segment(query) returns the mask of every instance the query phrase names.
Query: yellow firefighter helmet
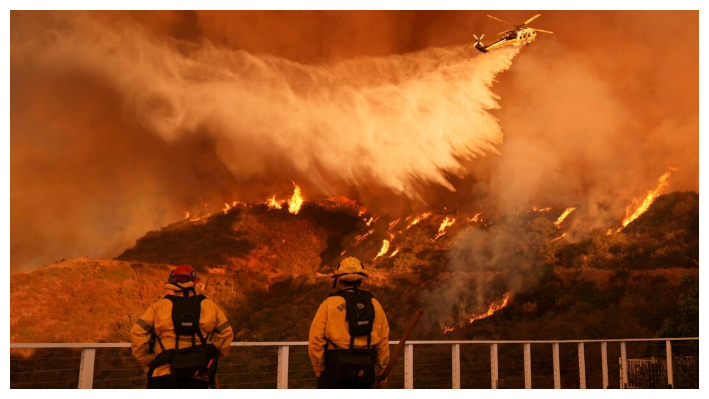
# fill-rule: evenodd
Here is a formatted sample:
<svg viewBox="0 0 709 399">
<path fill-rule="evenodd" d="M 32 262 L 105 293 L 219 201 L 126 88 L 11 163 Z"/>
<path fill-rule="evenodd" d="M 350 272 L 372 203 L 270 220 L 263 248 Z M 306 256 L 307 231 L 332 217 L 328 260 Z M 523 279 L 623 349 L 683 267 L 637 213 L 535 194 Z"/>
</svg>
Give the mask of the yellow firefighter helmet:
<svg viewBox="0 0 709 399">
<path fill-rule="evenodd" d="M 339 263 L 333 276 L 334 280 L 340 279 L 343 281 L 358 281 L 369 276 L 365 271 L 363 263 L 358 259 L 354 257 L 347 257 Z"/>
</svg>

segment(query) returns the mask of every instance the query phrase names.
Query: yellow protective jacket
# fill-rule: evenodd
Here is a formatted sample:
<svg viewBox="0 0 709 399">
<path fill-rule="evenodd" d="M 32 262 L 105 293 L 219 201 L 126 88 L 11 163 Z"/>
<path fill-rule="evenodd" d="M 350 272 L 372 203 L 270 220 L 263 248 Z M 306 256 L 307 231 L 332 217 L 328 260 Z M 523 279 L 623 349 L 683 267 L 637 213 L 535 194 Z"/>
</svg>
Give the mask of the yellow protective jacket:
<svg viewBox="0 0 709 399">
<path fill-rule="evenodd" d="M 326 345 L 328 350 L 335 349 L 334 345 L 341 349 L 349 349 L 350 345 L 349 325 L 346 319 L 345 299 L 341 296 L 331 296 L 324 301 L 318 309 L 310 328 L 309 337 L 309 356 L 315 372 L 318 376 L 325 368 L 325 361 L 324 356 Z M 377 356 L 377 363 L 375 367 L 376 376 L 381 376 L 389 361 L 389 326 L 383 308 L 374 297 L 372 301 L 375 311 L 375 315 L 371 337 L 371 347 L 376 348 Z M 355 337 L 354 348 L 367 348 L 367 336 Z M 331 343 L 327 344 L 328 339 Z M 345 288 L 350 290 L 353 288 Z"/>
<path fill-rule="evenodd" d="M 175 336 L 172 318 L 172 303 L 169 299 L 163 298 L 150 306 L 130 330 L 132 354 L 144 368 L 148 368 L 157 355 L 163 351 L 156 339 L 153 347 L 153 354 L 148 354 L 149 342 L 151 333 L 155 331 L 166 350 L 175 349 Z M 222 310 L 213 301 L 205 299 L 201 302 L 200 321 L 200 328 L 206 341 L 211 342 L 219 349 L 220 357 L 224 357 L 228 355 L 234 335 L 233 330 Z M 156 377 L 170 374 L 170 365 L 166 364 L 157 367 L 152 374 Z M 192 337 L 180 335 L 179 349 L 192 346 Z M 167 289 L 175 291 L 175 295 L 182 295 L 184 291 L 178 287 L 169 283 L 165 285 Z M 181 284 L 186 288 L 194 287 L 194 283 Z M 196 336 L 196 343 L 199 344 L 199 338 Z"/>
</svg>

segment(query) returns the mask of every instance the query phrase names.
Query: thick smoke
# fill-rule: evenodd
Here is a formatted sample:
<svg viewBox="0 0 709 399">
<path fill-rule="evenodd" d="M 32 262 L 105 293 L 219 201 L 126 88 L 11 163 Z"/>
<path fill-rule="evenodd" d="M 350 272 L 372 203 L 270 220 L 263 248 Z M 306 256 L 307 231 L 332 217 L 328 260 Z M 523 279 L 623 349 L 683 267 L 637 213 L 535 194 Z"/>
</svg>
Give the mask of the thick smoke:
<svg viewBox="0 0 709 399">
<path fill-rule="evenodd" d="M 18 40 L 11 56 L 16 65 L 25 62 L 37 72 L 18 71 L 12 78 L 34 89 L 33 77 L 50 75 L 46 84 L 53 89 L 71 91 L 71 106 L 81 105 L 72 116 L 81 120 L 62 120 L 57 130 L 33 135 L 60 142 L 48 151 L 53 158 L 67 146 L 76 147 L 62 154 L 68 157 L 83 149 L 90 161 L 75 168 L 94 166 L 90 179 L 105 179 L 102 169 L 125 166 L 132 169 L 137 185 L 130 188 L 148 204 L 129 202 L 124 194 L 109 200 L 126 220 L 124 227 L 111 224 L 87 232 L 87 236 L 71 232 L 77 225 L 59 226 L 61 242 L 44 243 L 41 254 L 75 243 L 63 237 L 68 234 L 88 247 L 86 251 L 106 256 L 99 246 L 107 241 L 125 244 L 119 235 L 125 233 L 139 236 L 134 228 L 144 229 L 165 214 L 154 211 L 171 196 L 161 198 L 161 183 L 143 180 L 157 178 L 129 159 L 121 166 L 121 156 L 100 162 L 92 152 L 114 154 L 122 133 L 129 137 L 126 147 L 148 143 L 155 148 L 128 150 L 131 157 L 146 151 L 145 156 L 161 147 L 183 147 L 185 142 L 205 137 L 235 183 L 262 177 L 277 183 L 293 178 L 311 195 L 328 196 L 369 190 L 382 191 L 398 197 L 421 198 L 420 184 L 436 184 L 455 192 L 447 176 L 466 174 L 461 161 L 495 152 L 503 137 L 496 119 L 487 111 L 497 107 L 497 98 L 490 89 L 496 75 L 509 67 L 517 50 L 508 49 L 483 57 L 470 45 L 436 48 L 403 55 L 383 57 L 364 57 L 323 65 L 306 65 L 276 57 L 217 47 L 206 41 L 197 43 L 159 39 L 136 27 L 109 28 L 84 14 L 70 14 L 61 20 L 66 25 L 46 32 L 40 40 Z M 91 184 L 72 186 L 77 182 L 56 181 L 57 192 L 71 190 L 96 200 L 102 197 Z M 66 214 L 95 220 L 81 220 L 78 226 L 92 229 L 103 217 L 92 208 Z M 19 110 L 28 118 L 28 108 L 39 107 L 38 113 L 54 106 L 50 98 L 47 104 L 30 105 L 29 94 L 16 94 L 29 104 Z M 83 134 L 106 136 L 97 148 L 81 145 Z M 194 165 L 193 154 L 185 153 L 186 148 L 169 157 L 180 164 L 179 154 L 190 160 L 183 163 Z M 16 148 L 31 147 L 34 143 L 24 143 L 18 133 L 13 135 Z M 109 126 L 91 120 L 101 114 L 116 123 Z M 186 176 L 190 186 L 208 185 L 192 176 Z M 13 253 L 19 257 L 26 240 L 19 239 Z M 231 180 L 220 170 L 217 186 Z M 115 174 L 105 183 L 129 186 L 131 182 L 111 181 Z M 41 222 L 56 227 L 57 220 L 47 217 Z M 18 204 L 23 219 L 33 214 Z M 19 183 L 16 188 L 19 197 L 27 193 Z M 20 173 L 37 166 L 23 164 Z M 250 194 L 234 190 L 241 200 Z M 96 232 L 98 245 L 88 237 Z M 39 171 L 28 178 L 40 180 Z M 133 180 L 119 172 L 117 177 Z M 64 178 L 71 173 L 56 172 Z M 167 173 L 184 169 L 178 166 Z M 19 125 L 13 133 L 25 129 Z"/>
<path fill-rule="evenodd" d="M 527 20 L 534 12 L 455 12 L 439 11 L 417 12 L 12 12 L 11 16 L 11 271 L 26 269 L 64 257 L 116 255 L 144 233 L 177 220 L 187 211 L 197 211 L 233 200 L 261 201 L 272 195 L 287 196 L 295 179 L 309 198 L 342 194 L 361 200 L 372 210 L 401 210 L 386 206 L 403 201 L 410 208 L 454 207 L 499 216 L 538 206 L 578 206 L 569 222 L 568 239 L 581 238 L 588 230 L 619 222 L 633 197 L 642 197 L 669 165 L 678 167 L 667 190 L 698 190 L 698 12 L 546 12 L 531 25 L 553 31 L 519 53 L 506 50 L 483 55 L 471 48 L 472 32 L 490 39 L 507 26 L 484 16 L 488 13 L 512 22 Z"/>
</svg>

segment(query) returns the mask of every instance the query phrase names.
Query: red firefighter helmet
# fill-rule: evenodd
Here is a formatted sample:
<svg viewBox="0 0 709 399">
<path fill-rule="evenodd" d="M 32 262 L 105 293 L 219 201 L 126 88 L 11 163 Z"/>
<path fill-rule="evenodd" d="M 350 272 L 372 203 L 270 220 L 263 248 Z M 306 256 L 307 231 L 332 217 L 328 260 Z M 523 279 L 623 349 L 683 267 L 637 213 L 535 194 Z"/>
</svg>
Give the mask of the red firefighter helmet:
<svg viewBox="0 0 709 399">
<path fill-rule="evenodd" d="M 193 268 L 188 265 L 180 265 L 175 268 L 170 274 L 168 282 L 172 284 L 179 283 L 183 284 L 188 282 L 192 282 L 196 283 L 199 282 L 199 278 L 196 272 Z"/>
</svg>

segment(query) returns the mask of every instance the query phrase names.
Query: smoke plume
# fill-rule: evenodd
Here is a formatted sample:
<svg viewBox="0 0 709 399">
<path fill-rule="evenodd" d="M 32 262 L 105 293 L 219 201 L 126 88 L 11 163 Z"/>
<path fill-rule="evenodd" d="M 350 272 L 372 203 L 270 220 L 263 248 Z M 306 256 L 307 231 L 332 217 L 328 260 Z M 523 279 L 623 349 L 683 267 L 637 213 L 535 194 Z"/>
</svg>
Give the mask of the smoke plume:
<svg viewBox="0 0 709 399">
<path fill-rule="evenodd" d="M 232 174 L 227 176 L 221 171 L 217 183 L 242 182 L 261 177 L 283 176 L 304 185 L 309 195 L 330 196 L 352 191 L 381 190 L 400 197 L 421 198 L 420 183 L 432 183 L 455 191 L 447 176 L 466 174 L 461 161 L 494 152 L 503 139 L 498 122 L 488 111 L 497 107 L 497 98 L 490 89 L 496 75 L 508 68 L 517 51 L 508 49 L 483 57 L 470 45 L 435 48 L 403 55 L 383 57 L 362 57 L 332 64 L 306 65 L 281 58 L 214 46 L 209 42 L 159 41 L 144 30 L 132 27 L 110 28 L 82 14 L 67 17 L 61 29 L 47 31 L 42 39 L 22 41 L 13 48 L 12 61 L 28 63 L 35 73 L 20 71 L 12 76 L 21 85 L 32 85 L 37 74 L 46 77 L 48 87 L 66 92 L 81 121 L 60 119 L 58 130 L 33 134 L 57 142 L 48 155 L 63 168 L 73 160 L 63 158 L 83 149 L 83 160 L 61 176 L 66 177 L 78 168 L 95 166 L 89 180 L 106 178 L 105 168 L 129 168 L 134 170 L 107 176 L 120 186 L 140 182 L 128 189 L 148 206 L 128 200 L 124 195 L 107 199 L 126 220 L 125 226 L 111 225 L 59 243 L 45 243 L 42 253 L 54 252 L 51 247 L 71 246 L 73 240 L 85 242 L 92 254 L 106 255 L 100 248 L 104 242 L 126 243 L 121 234 L 136 236 L 136 228 L 145 228 L 165 214 L 157 210 L 170 197 L 160 198 L 160 184 L 148 180 L 158 177 L 127 159 L 93 160 L 105 150 L 110 158 L 123 145 L 133 158 L 136 154 L 148 157 L 161 147 L 183 147 L 185 142 L 198 141 L 213 149 L 220 163 Z M 66 187 L 66 181 L 55 181 L 57 192 L 72 190 L 99 198 L 91 184 Z M 168 158 L 177 163 L 192 164 L 195 155 L 182 148 Z M 28 93 L 16 94 L 28 103 L 21 112 L 36 107 L 42 113 L 54 104 L 31 104 Z M 82 145 L 84 134 L 107 136 L 97 142 L 89 138 L 98 148 Z M 58 236 L 71 236 L 76 225 L 60 226 Z M 113 120 L 111 127 L 89 119 L 98 114 Z M 15 148 L 33 147 L 16 133 Z M 93 209 L 84 209 L 79 216 L 101 218 Z M 25 240 L 18 239 L 13 254 L 20 255 Z M 54 227 L 58 221 L 48 216 L 41 223 Z M 17 161 L 22 173 L 35 167 Z M 88 235 L 99 232 L 96 247 Z M 97 223 L 82 220 L 80 224 L 90 228 Z M 40 170 L 27 178 L 41 180 Z M 18 204 L 27 218 L 33 212 Z M 235 191 L 240 200 L 250 193 Z M 27 194 L 21 185 L 17 186 L 18 195 Z M 184 171 L 179 165 L 168 172 Z M 86 128 L 73 133 L 74 125 Z M 130 136 L 128 142 L 122 143 L 122 135 Z"/>
<path fill-rule="evenodd" d="M 505 49 L 482 55 L 471 46 L 473 32 L 490 38 L 508 26 L 485 17 L 488 13 L 512 22 L 528 20 L 532 11 L 396 11 L 192 12 L 188 11 L 10 12 L 11 271 L 26 270 L 67 256 L 114 257 L 146 232 L 179 220 L 185 211 L 196 212 L 234 200 L 261 201 L 275 194 L 285 198 L 296 180 L 308 199 L 341 194 L 362 201 L 371 211 L 398 212 L 447 207 L 499 216 L 538 206 L 577 206 L 569 222 L 568 239 L 579 239 L 589 231 L 619 222 L 633 197 L 642 197 L 669 165 L 678 168 L 667 190 L 698 190 L 698 12 L 575 12 L 547 11 L 531 25 L 553 31 L 520 51 Z M 464 254 L 465 242 L 480 240 L 466 233 L 455 242 Z"/>
</svg>

